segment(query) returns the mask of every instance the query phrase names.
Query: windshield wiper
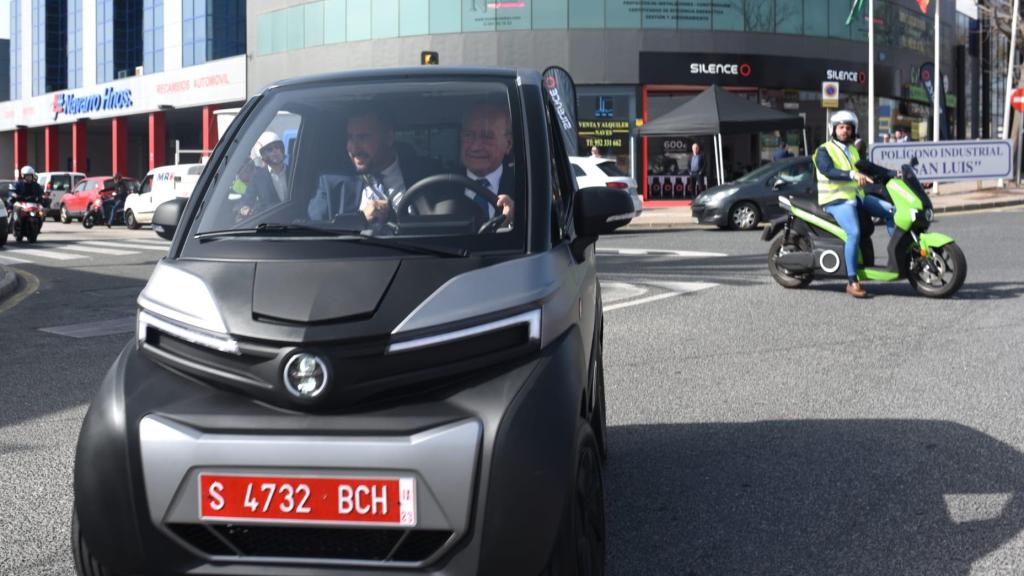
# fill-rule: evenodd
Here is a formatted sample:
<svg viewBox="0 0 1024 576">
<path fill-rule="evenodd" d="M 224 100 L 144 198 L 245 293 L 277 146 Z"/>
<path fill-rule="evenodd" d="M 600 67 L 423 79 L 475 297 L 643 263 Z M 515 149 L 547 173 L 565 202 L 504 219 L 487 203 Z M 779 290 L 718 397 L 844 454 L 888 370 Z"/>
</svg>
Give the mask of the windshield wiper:
<svg viewBox="0 0 1024 576">
<path fill-rule="evenodd" d="M 230 229 L 198 233 L 194 237 L 201 241 L 218 238 L 238 236 L 257 235 L 287 235 L 298 233 L 305 235 L 327 237 L 342 237 L 357 241 L 374 246 L 386 247 L 409 253 L 461 258 L 469 256 L 469 250 L 464 248 L 450 249 L 424 246 L 387 238 L 367 235 L 363 230 L 351 229 L 334 229 L 298 224 L 262 223 L 255 227 L 249 228 Z"/>
</svg>

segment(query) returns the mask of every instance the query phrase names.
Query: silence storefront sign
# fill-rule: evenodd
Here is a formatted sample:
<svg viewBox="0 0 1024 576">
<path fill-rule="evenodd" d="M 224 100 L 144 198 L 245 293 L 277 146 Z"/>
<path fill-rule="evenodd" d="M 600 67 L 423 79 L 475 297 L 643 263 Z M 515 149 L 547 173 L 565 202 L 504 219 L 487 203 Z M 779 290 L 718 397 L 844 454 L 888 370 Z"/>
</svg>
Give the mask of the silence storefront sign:
<svg viewBox="0 0 1024 576">
<path fill-rule="evenodd" d="M 844 61 L 760 55 L 689 53 L 652 52 L 640 52 L 639 81 L 643 84 L 684 85 L 710 85 L 741 86 L 800 89 L 818 91 L 824 81 L 838 82 L 843 92 L 866 93 L 866 64 Z M 883 85 L 886 74 L 879 70 L 876 77 Z M 886 90 L 886 86 L 880 86 L 880 90 Z"/>
</svg>

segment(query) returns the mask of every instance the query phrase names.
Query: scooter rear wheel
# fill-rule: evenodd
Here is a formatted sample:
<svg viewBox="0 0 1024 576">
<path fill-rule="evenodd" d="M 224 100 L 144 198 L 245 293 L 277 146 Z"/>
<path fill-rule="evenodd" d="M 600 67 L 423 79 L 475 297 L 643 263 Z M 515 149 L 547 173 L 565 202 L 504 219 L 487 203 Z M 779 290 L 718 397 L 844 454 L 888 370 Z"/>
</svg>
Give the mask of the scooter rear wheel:
<svg viewBox="0 0 1024 576">
<path fill-rule="evenodd" d="M 806 251 L 810 249 L 810 245 L 806 239 L 800 236 L 791 239 L 790 245 L 786 247 L 784 236 L 778 236 L 771 245 L 768 257 L 768 265 L 771 276 L 778 284 L 786 288 L 802 288 L 808 286 L 813 278 L 811 273 L 794 274 L 776 264 L 776 260 L 779 256 L 793 251 L 794 245 L 798 251 Z"/>
<path fill-rule="evenodd" d="M 937 248 L 933 248 L 931 254 L 926 257 L 915 257 L 911 259 L 908 280 L 918 293 L 926 297 L 939 298 L 949 297 L 958 291 L 965 281 L 967 270 L 966 258 L 957 244 L 953 242 Z"/>
</svg>

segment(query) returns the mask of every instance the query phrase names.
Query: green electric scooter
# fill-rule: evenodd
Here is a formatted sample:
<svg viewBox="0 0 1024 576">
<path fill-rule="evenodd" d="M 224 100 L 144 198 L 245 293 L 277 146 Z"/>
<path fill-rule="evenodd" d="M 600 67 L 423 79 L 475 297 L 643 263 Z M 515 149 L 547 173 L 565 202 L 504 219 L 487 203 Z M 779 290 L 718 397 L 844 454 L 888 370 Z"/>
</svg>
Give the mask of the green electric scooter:
<svg viewBox="0 0 1024 576">
<path fill-rule="evenodd" d="M 891 282 L 906 278 L 920 295 L 937 298 L 950 297 L 963 285 L 967 271 L 966 259 L 962 251 L 952 238 L 940 233 L 927 232 L 933 220 L 932 204 L 913 169 L 919 162 L 914 157 L 909 164 L 903 165 L 894 177 L 889 170 L 863 160 L 857 163 L 857 169 L 882 186 L 894 207 L 895 230 L 889 241 L 887 267 L 874 268 L 874 253 L 870 235 L 874 227 L 871 219 L 862 213 L 859 264 L 856 275 L 859 280 Z M 789 213 L 772 221 L 763 234 L 762 240 L 772 241 L 768 259 L 769 272 L 776 282 L 787 288 L 803 288 L 817 278 L 848 278 L 843 256 L 846 234 L 833 217 L 812 200 L 779 196 L 780 205 Z M 775 238 L 781 230 L 783 235 Z"/>
</svg>

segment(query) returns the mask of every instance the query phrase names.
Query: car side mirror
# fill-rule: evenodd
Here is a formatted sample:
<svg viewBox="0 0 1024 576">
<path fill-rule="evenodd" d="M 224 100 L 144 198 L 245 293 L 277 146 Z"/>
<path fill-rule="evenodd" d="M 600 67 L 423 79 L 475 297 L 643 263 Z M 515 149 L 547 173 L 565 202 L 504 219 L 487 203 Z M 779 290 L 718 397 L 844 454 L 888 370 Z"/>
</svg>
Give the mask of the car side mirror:
<svg viewBox="0 0 1024 576">
<path fill-rule="evenodd" d="M 774 179 L 772 184 L 772 188 L 775 192 L 787 184 L 782 178 L 778 177 Z"/>
<path fill-rule="evenodd" d="M 176 198 L 158 206 L 154 212 L 152 220 L 152 226 L 157 235 L 165 239 L 172 239 L 176 230 L 186 203 L 187 199 L 183 198 Z"/>
<path fill-rule="evenodd" d="M 622 189 L 602 187 L 588 187 L 580 190 L 576 193 L 573 205 L 573 216 L 577 238 L 573 245 L 574 253 L 578 258 L 582 256 L 583 249 L 596 241 L 599 235 L 613 232 L 623 221 L 634 218 L 634 206 L 629 194 L 624 194 Z"/>
</svg>

